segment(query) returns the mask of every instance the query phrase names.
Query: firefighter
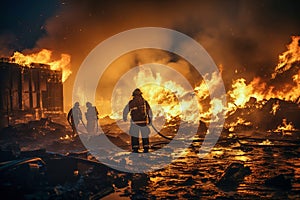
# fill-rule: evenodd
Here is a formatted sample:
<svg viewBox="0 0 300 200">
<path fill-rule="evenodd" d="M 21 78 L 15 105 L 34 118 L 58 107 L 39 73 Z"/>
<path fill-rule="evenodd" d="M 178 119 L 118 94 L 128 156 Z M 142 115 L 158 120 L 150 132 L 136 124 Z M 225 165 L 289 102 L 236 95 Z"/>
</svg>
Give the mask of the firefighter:
<svg viewBox="0 0 300 200">
<path fill-rule="evenodd" d="M 149 144 L 149 138 L 150 130 L 148 126 L 146 125 L 151 124 L 152 116 L 152 112 L 150 107 L 147 101 L 142 97 L 142 93 L 140 89 L 136 88 L 132 93 L 133 99 L 129 101 L 129 102 L 125 107 L 123 111 L 123 120 L 127 122 L 127 116 L 130 111 L 131 121 L 129 132 L 131 136 L 131 140 L 132 150 L 133 152 L 137 153 L 139 148 L 139 132 L 141 132 L 142 138 L 142 142 L 144 153 L 148 152 L 150 147 Z"/>
<path fill-rule="evenodd" d="M 77 133 L 77 129 L 79 124 L 82 119 L 82 113 L 79 107 L 79 102 L 75 102 L 74 106 L 69 111 L 67 117 L 68 122 L 71 126 L 74 134 Z"/>
<path fill-rule="evenodd" d="M 86 126 L 88 134 L 89 133 L 95 134 L 93 133 L 95 133 L 96 125 L 98 129 L 98 112 L 96 107 L 91 104 L 93 103 L 88 102 L 86 103 L 87 111 L 85 114 L 87 122 L 87 126 Z"/>
</svg>

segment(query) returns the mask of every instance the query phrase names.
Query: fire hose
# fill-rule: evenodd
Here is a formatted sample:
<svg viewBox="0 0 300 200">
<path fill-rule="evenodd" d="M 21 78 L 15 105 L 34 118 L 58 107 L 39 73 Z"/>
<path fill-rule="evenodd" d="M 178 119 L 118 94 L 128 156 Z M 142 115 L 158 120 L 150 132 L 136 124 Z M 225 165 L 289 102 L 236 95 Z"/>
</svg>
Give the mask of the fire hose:
<svg viewBox="0 0 300 200">
<path fill-rule="evenodd" d="M 180 140 L 168 137 L 164 135 L 156 129 L 156 128 L 152 123 L 148 124 L 151 125 L 151 126 L 156 133 L 160 136 L 168 140 L 170 140 L 181 141 L 181 142 L 185 140 Z M 203 139 L 192 139 L 193 142 L 203 142 Z"/>
<path fill-rule="evenodd" d="M 155 126 L 151 123 L 150 124 L 151 126 L 156 133 L 160 136 L 168 140 L 173 140 L 173 138 L 170 138 L 164 135 L 157 130 Z"/>
</svg>

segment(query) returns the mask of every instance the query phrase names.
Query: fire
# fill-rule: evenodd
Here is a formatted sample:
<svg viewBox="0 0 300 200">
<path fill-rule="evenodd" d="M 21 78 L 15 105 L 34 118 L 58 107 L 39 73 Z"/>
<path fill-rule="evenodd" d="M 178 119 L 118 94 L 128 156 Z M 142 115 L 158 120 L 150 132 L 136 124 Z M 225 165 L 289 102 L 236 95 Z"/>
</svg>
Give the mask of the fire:
<svg viewBox="0 0 300 200">
<path fill-rule="evenodd" d="M 31 63 L 38 63 L 47 64 L 49 65 L 51 70 L 62 70 L 62 81 L 64 82 L 72 72 L 71 73 L 70 66 L 71 56 L 67 54 L 61 54 L 61 59 L 59 60 L 52 60 L 52 51 L 46 49 L 42 49 L 40 52 L 31 54 L 25 55 L 19 52 L 15 52 L 11 58 L 10 56 L 10 62 L 20 64 L 18 65 L 25 66 L 30 66 Z"/>
<path fill-rule="evenodd" d="M 282 122 L 277 128 L 274 132 L 278 132 L 283 134 L 281 135 L 291 135 L 291 132 L 296 130 L 291 122 L 288 123 L 287 119 L 285 117 L 282 121 Z"/>
<path fill-rule="evenodd" d="M 142 91 L 146 91 L 148 92 L 144 92 L 144 96 L 148 101 L 151 106 L 152 104 L 152 110 L 156 111 L 157 115 L 157 116 L 154 117 L 159 117 L 163 116 L 167 119 L 165 120 L 170 120 L 173 118 L 171 117 L 180 116 L 181 114 L 181 109 L 177 98 L 174 93 L 173 93 L 167 89 L 159 86 L 153 85 L 147 85 L 142 87 L 141 88 Z"/>
<path fill-rule="evenodd" d="M 134 78 L 136 85 L 142 85 L 141 89 L 143 93 L 144 98 L 148 101 L 152 108 L 154 114 L 156 114 L 153 118 L 160 117 L 164 117 L 168 121 L 175 117 L 179 117 L 186 121 L 193 121 L 198 118 L 195 113 L 192 109 L 197 109 L 198 105 L 195 105 L 195 101 L 190 101 L 191 98 L 190 93 L 193 91 L 188 91 L 179 84 L 173 81 L 163 81 L 160 73 L 153 75 L 151 69 L 146 67 L 140 70 L 136 77 Z M 143 84 L 146 80 L 152 83 L 144 86 Z"/>
<path fill-rule="evenodd" d="M 232 85 L 233 90 L 228 91 L 228 94 L 231 99 L 231 100 L 228 105 L 229 110 L 234 110 L 238 107 L 245 107 L 246 103 L 249 102 L 250 98 L 253 97 L 258 101 L 260 101 L 267 98 L 269 99 L 271 97 L 267 95 L 269 94 L 265 94 L 266 87 L 266 83 L 262 82 L 260 78 L 254 78 L 247 86 L 246 81 L 243 77 L 239 79 L 235 80 Z"/>
<path fill-rule="evenodd" d="M 240 117 L 238 117 L 236 122 L 233 122 L 228 125 L 229 129 L 229 131 L 233 132 L 238 125 L 242 125 L 243 124 L 247 126 L 250 126 L 251 124 L 251 122 L 246 122 L 245 119 L 244 119 Z"/>
<path fill-rule="evenodd" d="M 274 104 L 273 102 L 272 109 L 270 112 L 271 114 L 276 115 L 276 112 L 279 110 L 280 106 L 279 101 L 276 101 Z"/>
<path fill-rule="evenodd" d="M 76 136 L 76 134 L 72 135 L 67 135 L 69 134 L 65 135 L 64 137 L 60 137 L 60 140 L 70 140 L 70 141 L 74 140 L 74 139 Z"/>
<path fill-rule="evenodd" d="M 240 78 L 234 81 L 233 80 L 232 89 L 228 93 L 231 100 L 228 106 L 230 110 L 234 110 L 238 107 L 245 107 L 250 98 L 254 97 L 257 101 L 268 100 L 271 98 L 277 98 L 289 101 L 299 102 L 300 90 L 300 72 L 299 68 L 292 77 L 293 84 L 282 83 L 280 90 L 277 90 L 275 86 L 271 84 L 268 84 L 258 77 L 254 78 L 249 84 L 246 84 L 246 80 L 244 78 Z M 272 79 L 275 79 L 278 75 L 290 70 L 293 66 L 296 70 L 298 65 L 299 67 L 300 55 L 300 47 L 299 43 L 300 39 L 300 36 L 292 36 L 292 42 L 287 47 L 288 50 L 279 56 L 279 64 L 275 67 L 274 72 L 272 75 Z M 277 109 L 279 105 L 274 105 L 275 110 L 271 111 L 275 114 Z"/>
<path fill-rule="evenodd" d="M 279 56 L 279 62 L 275 69 L 275 71 L 272 75 L 273 80 L 277 75 L 282 73 L 292 68 L 294 63 L 299 62 L 300 60 L 300 36 L 292 36 L 292 41 L 287 47 L 288 50 L 280 55 Z"/>
<path fill-rule="evenodd" d="M 213 91 L 218 89 L 218 86 L 222 80 L 215 71 L 211 76 L 211 78 L 205 77 L 206 82 L 204 80 L 197 86 L 193 88 L 192 86 L 190 90 L 186 88 L 180 82 L 170 81 L 172 80 L 163 81 L 162 75 L 158 72 L 154 77 L 150 69 L 142 69 L 135 78 L 136 85 L 142 84 L 146 80 L 150 80 L 152 84 L 141 87 L 144 96 L 148 101 L 155 113 L 158 113 L 157 117 L 164 117 L 168 121 L 176 117 L 180 117 L 180 119 L 186 122 L 194 123 L 198 123 L 200 119 L 207 122 L 218 121 L 218 114 L 226 111 L 222 103 L 222 99 L 218 99 L 216 98 L 210 99 L 209 87 L 212 93 Z M 213 120 L 212 116 L 216 116 Z"/>
<path fill-rule="evenodd" d="M 270 141 L 268 140 L 270 139 L 267 139 L 258 144 L 261 145 L 275 145 Z"/>
<path fill-rule="evenodd" d="M 132 82 L 130 82 L 130 88 L 140 88 L 143 94 L 143 97 L 147 100 L 151 107 L 153 112 L 153 119 L 160 119 L 156 122 L 162 123 L 164 121 L 170 121 L 175 118 L 179 118 L 185 122 L 198 123 L 200 119 L 200 114 L 203 110 L 203 108 L 199 103 L 197 99 L 197 95 L 195 92 L 193 87 L 186 81 L 182 75 L 175 74 L 174 70 L 166 69 L 162 69 L 156 64 L 150 64 L 136 68 L 135 74 L 130 74 L 130 77 L 134 77 Z M 112 113 L 109 117 L 116 119 L 122 119 L 122 113 L 124 106 L 129 102 L 128 93 L 123 95 L 122 91 L 127 90 L 128 92 L 128 86 L 120 85 L 120 89 L 116 90 L 117 98 L 112 100 Z M 174 81 L 164 78 L 166 74 L 170 77 L 170 73 L 176 77 Z"/>
<path fill-rule="evenodd" d="M 211 99 L 210 94 L 213 90 L 217 90 L 221 80 L 220 76 L 215 76 L 218 74 L 211 74 L 210 78 L 204 77 L 202 81 L 197 85 L 190 89 L 185 88 L 175 80 L 164 80 L 165 72 L 161 71 L 154 73 L 149 68 L 141 67 L 138 73 L 133 79 L 133 83 L 142 90 L 144 98 L 148 101 L 154 111 L 155 117 L 164 117 L 167 121 L 179 117 L 184 121 L 198 123 L 200 119 L 205 122 L 210 123 L 219 119 L 212 119 L 212 116 L 218 116 L 219 113 L 225 113 L 227 117 L 232 115 L 240 108 L 248 108 L 253 110 L 254 107 L 260 109 L 272 98 L 288 101 L 292 101 L 298 103 L 300 100 L 300 72 L 299 68 L 300 54 L 300 49 L 299 44 L 300 36 L 292 36 L 292 42 L 287 47 L 287 51 L 279 56 L 279 64 L 274 68 L 274 72 L 271 79 L 256 77 L 249 81 L 242 77 L 233 81 L 231 86 L 226 95 L 228 103 L 226 109 L 222 105 L 222 99 Z M 233 122 L 229 122 L 226 126 L 232 131 L 239 125 L 251 126 L 253 124 L 241 116 Z M 123 99 L 119 93 L 117 103 L 121 105 L 111 114 L 112 118 L 119 119 L 123 117 L 120 111 L 128 101 L 128 99 Z M 276 79 L 278 75 L 287 71 L 292 68 L 297 70 L 288 76 L 292 78 L 281 83 L 280 87 L 276 86 Z M 275 116 L 280 108 L 279 101 L 276 101 L 268 112 Z M 293 128 L 292 124 L 284 124 L 277 129 L 282 130 L 288 130 Z M 189 101 L 192 97 L 196 97 L 197 101 Z M 151 82 L 151 84 L 143 85 L 146 82 Z M 186 118 L 182 118 L 184 111 Z M 199 112 L 195 114 L 195 109 Z M 223 67 L 221 64 L 221 73 Z"/>
</svg>

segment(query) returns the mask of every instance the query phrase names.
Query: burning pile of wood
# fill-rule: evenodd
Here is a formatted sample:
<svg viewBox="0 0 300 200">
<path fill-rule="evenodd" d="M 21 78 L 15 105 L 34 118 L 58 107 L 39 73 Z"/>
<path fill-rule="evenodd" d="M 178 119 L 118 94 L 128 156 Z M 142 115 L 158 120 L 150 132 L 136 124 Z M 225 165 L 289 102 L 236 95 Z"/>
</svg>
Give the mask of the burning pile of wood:
<svg viewBox="0 0 300 200">
<path fill-rule="evenodd" d="M 245 107 L 239 108 L 232 114 L 227 117 L 225 127 L 232 131 L 251 130 L 269 131 L 274 132 L 279 132 L 283 133 L 292 132 L 300 129 L 300 120 L 299 116 L 300 108 L 299 104 L 294 103 L 290 101 L 285 101 L 277 98 L 273 98 L 267 101 L 262 101 L 258 102 L 255 98 L 251 98 Z"/>
</svg>

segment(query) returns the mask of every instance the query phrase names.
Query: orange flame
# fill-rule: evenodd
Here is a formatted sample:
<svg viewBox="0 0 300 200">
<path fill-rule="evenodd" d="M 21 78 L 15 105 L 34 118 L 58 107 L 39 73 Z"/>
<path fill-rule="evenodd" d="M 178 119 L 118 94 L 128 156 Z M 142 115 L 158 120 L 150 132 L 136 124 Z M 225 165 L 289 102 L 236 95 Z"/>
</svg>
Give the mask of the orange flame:
<svg viewBox="0 0 300 200">
<path fill-rule="evenodd" d="M 232 90 L 229 91 L 228 94 L 231 99 L 231 103 L 228 104 L 229 110 L 234 110 L 238 107 L 244 107 L 251 97 L 255 97 L 257 101 L 268 100 L 271 98 L 278 98 L 284 100 L 298 102 L 300 94 L 300 69 L 292 76 L 293 84 L 285 84 L 283 83 L 280 90 L 276 90 L 275 86 L 268 86 L 266 82 L 263 82 L 261 78 L 257 77 L 252 80 L 249 84 L 246 84 L 246 79 L 242 78 L 235 80 L 232 85 Z M 273 80 L 279 74 L 281 74 L 287 71 L 293 67 L 299 66 L 300 56 L 300 47 L 299 43 L 300 39 L 300 36 L 292 36 L 292 42 L 287 47 L 288 50 L 279 56 L 279 64 L 275 68 L 274 72 L 272 75 Z M 274 109 L 278 109 L 275 105 Z M 274 110 L 275 114 L 277 112 Z"/>
<path fill-rule="evenodd" d="M 284 135 L 290 135 L 293 133 L 291 132 L 296 130 L 291 122 L 288 123 L 287 119 L 285 118 L 281 120 L 283 121 L 282 122 L 277 128 L 274 132 L 278 132 L 283 134 Z"/>
<path fill-rule="evenodd" d="M 151 82 L 151 85 L 145 85 L 139 89 L 143 90 L 143 95 L 151 106 L 153 110 L 156 110 L 157 117 L 165 117 L 166 120 L 170 120 L 174 117 L 182 117 L 182 110 L 185 110 L 186 112 L 198 110 L 199 111 L 198 115 L 189 114 L 188 119 L 181 119 L 196 122 L 198 122 L 199 116 L 201 120 L 209 123 L 215 120 L 210 116 L 217 116 L 218 113 L 224 113 L 229 116 L 239 108 L 257 106 L 257 108 L 261 108 L 268 99 L 275 98 L 290 101 L 299 102 L 300 90 L 300 70 L 297 70 L 295 74 L 291 75 L 292 79 L 292 83 L 282 83 L 280 90 L 274 86 L 271 82 L 265 82 L 261 77 L 256 77 L 252 80 L 248 82 L 242 77 L 233 81 L 231 88 L 227 93 L 228 101 L 226 108 L 222 107 L 222 99 L 210 99 L 210 90 L 218 89 L 218 86 L 221 80 L 221 76 L 217 76 L 213 73 L 208 81 L 206 76 L 203 81 L 192 89 L 192 91 L 188 91 L 175 81 L 167 80 L 169 81 L 163 80 L 164 74 L 157 73 L 154 77 L 152 73 L 146 70 L 141 70 L 134 79 L 136 85 L 142 85 L 146 82 Z M 279 73 L 283 73 L 293 67 L 299 66 L 300 56 L 299 44 L 300 36 L 293 36 L 291 44 L 287 46 L 287 51 L 279 56 L 279 63 L 275 68 L 272 77 L 276 78 Z M 248 125 L 252 125 L 251 122 L 246 121 L 242 118 L 238 118 L 236 122 L 228 124 L 228 128 L 233 131 L 235 126 L 241 124 Z M 272 104 L 272 108 L 269 112 L 274 115 L 276 114 L 280 107 L 279 102 Z M 196 104 L 184 99 L 188 96 L 197 96 L 197 102 Z M 109 115 L 115 118 L 122 118 L 121 112 L 116 113 Z M 128 98 L 124 102 L 118 101 L 118 104 L 126 105 Z M 221 64 L 220 68 L 222 72 L 223 67 Z M 250 100 L 255 98 L 255 102 Z M 254 105 L 250 105 L 251 103 L 256 103 Z"/>
<path fill-rule="evenodd" d="M 163 81 L 160 73 L 158 73 L 154 77 L 151 70 L 152 69 L 144 68 L 140 71 L 134 79 L 137 85 L 143 85 L 139 88 L 143 91 L 143 95 L 147 100 L 156 114 L 155 118 L 156 117 L 164 117 L 168 121 L 175 117 L 183 117 L 183 112 L 189 112 L 192 108 L 195 109 L 199 105 L 193 105 L 193 103 L 187 99 L 186 99 L 185 95 L 188 96 L 191 91 L 187 91 L 179 84 L 173 81 Z M 190 121 L 198 118 L 191 113 L 195 113 L 190 111 L 191 115 L 185 115 L 185 121 Z M 144 85 L 143 84 L 146 80 L 152 84 Z"/>
<path fill-rule="evenodd" d="M 294 63 L 300 61 L 300 36 L 292 36 L 292 41 L 287 47 L 288 50 L 280 55 L 279 56 L 279 62 L 275 69 L 275 71 L 272 75 L 272 78 L 275 78 L 277 75 L 282 73 L 288 70 L 292 67 Z"/>
<path fill-rule="evenodd" d="M 279 110 L 280 106 L 279 101 L 275 101 L 277 102 L 273 103 L 272 107 L 272 111 L 271 109 L 270 114 L 276 115 L 276 112 Z"/>
<path fill-rule="evenodd" d="M 70 141 L 74 140 L 74 139 L 77 135 L 78 134 L 70 135 L 66 134 L 65 136 L 61 136 L 60 139 L 61 140 L 70 140 Z"/>
<path fill-rule="evenodd" d="M 236 122 L 233 122 L 228 125 L 227 125 L 229 129 L 228 130 L 232 132 L 233 132 L 238 125 L 242 125 L 243 124 L 247 126 L 249 126 L 253 123 L 249 122 L 246 122 L 246 120 L 240 117 L 238 117 Z"/>
<path fill-rule="evenodd" d="M 19 52 L 15 52 L 11 58 L 10 56 L 10 62 L 16 63 L 22 66 L 30 66 L 31 63 L 38 63 L 47 64 L 49 65 L 51 70 L 61 70 L 62 72 L 62 82 L 64 82 L 72 72 L 71 73 L 70 66 L 71 56 L 67 54 L 61 54 L 61 58 L 62 59 L 53 61 L 51 58 L 52 54 L 52 51 L 46 49 L 42 49 L 40 52 L 31 54 L 25 55 Z"/>
</svg>

